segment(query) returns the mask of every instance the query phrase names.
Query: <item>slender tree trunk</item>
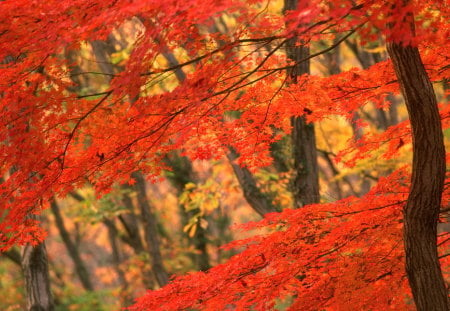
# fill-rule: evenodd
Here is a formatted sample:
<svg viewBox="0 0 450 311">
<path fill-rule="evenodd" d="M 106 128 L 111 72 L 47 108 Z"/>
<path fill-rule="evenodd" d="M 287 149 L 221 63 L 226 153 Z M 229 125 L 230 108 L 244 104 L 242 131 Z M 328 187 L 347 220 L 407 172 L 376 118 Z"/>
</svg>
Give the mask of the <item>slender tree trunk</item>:
<svg viewBox="0 0 450 311">
<path fill-rule="evenodd" d="M 132 247 L 136 255 L 138 255 L 145 251 L 139 228 L 138 221 L 137 217 L 135 213 L 135 207 L 131 198 L 127 192 L 122 195 L 122 202 L 127 209 L 127 213 L 122 214 L 118 216 L 118 218 L 124 229 L 127 234 L 123 240 Z M 122 185 L 122 189 L 130 191 L 134 189 L 128 185 Z"/>
<path fill-rule="evenodd" d="M 246 200 L 249 204 L 257 213 L 263 217 L 268 213 L 277 211 L 276 209 L 264 193 L 261 192 L 252 173 L 246 168 L 234 163 L 234 161 L 237 157 L 236 152 L 230 148 L 230 152 L 227 156 L 231 164 L 236 177 L 242 189 L 244 196 Z"/>
<path fill-rule="evenodd" d="M 136 214 L 135 213 L 135 207 L 132 200 L 128 194 L 129 193 L 124 193 L 122 197 L 122 202 L 127 209 L 127 214 L 122 214 L 117 217 L 123 227 L 126 234 L 120 234 L 113 220 L 104 219 L 103 223 L 108 227 L 109 233 L 113 232 L 125 243 L 131 247 L 136 255 L 140 255 L 145 252 L 143 242 L 140 233 Z M 154 287 L 153 273 L 148 269 L 142 270 L 142 281 L 145 287 L 149 289 Z M 79 202 L 85 201 L 85 198 L 76 192 L 71 192 L 69 195 Z M 132 187 L 123 184 L 122 189 L 132 191 Z M 113 261 L 115 261 L 114 246 L 111 241 L 111 245 L 113 249 Z M 127 288 L 128 284 L 122 282 L 122 288 Z M 119 281 L 126 280 L 119 275 Z M 119 246 L 116 242 L 117 247 L 120 252 Z"/>
<path fill-rule="evenodd" d="M 401 43 L 390 42 L 388 46 L 388 51 L 393 63 L 405 101 L 411 123 L 413 138 L 413 162 L 412 181 L 409 195 L 404 212 L 404 239 L 406 258 L 406 269 L 409 282 L 418 311 L 450 311 L 446 287 L 441 270 L 437 250 L 437 224 L 445 175 L 445 151 L 440 117 L 433 87 L 425 70 L 417 47 L 405 46 Z M 410 15 L 412 26 L 413 20 Z"/>
<path fill-rule="evenodd" d="M 171 183 L 177 191 L 178 198 L 182 194 L 187 183 L 197 183 L 197 176 L 193 170 L 191 162 L 185 156 L 180 156 L 177 151 L 166 157 L 165 161 L 172 169 L 172 173 L 169 178 Z M 196 252 L 190 256 L 199 270 L 204 271 L 208 270 L 211 266 L 210 263 L 210 259 L 207 248 L 208 240 L 205 229 L 200 226 L 198 226 L 193 237 L 186 236 L 189 244 L 194 246 Z M 184 207 L 179 203 L 181 222 L 183 227 L 187 225 L 189 219 L 199 212 L 195 209 L 187 212 Z"/>
<path fill-rule="evenodd" d="M 50 289 L 50 284 L 47 253 L 45 243 L 43 242 L 35 247 L 30 244 L 28 244 L 22 248 L 22 267 L 25 279 L 25 286 L 27 295 L 27 311 L 49 311 L 54 310 L 54 304 L 52 295 Z"/>
<path fill-rule="evenodd" d="M 196 266 L 197 266 L 200 271 L 206 271 L 211 267 L 210 260 L 207 248 L 208 240 L 206 230 L 200 226 L 198 226 L 193 237 L 189 238 L 189 242 L 193 244 L 197 252 L 194 256 Z M 175 162 L 169 160 L 168 162 L 173 164 L 178 163 L 178 171 L 175 167 L 173 172 L 176 177 L 172 180 L 175 187 L 178 191 L 178 197 L 184 191 L 185 185 L 189 182 L 196 183 L 196 177 L 191 164 L 187 158 L 176 154 L 175 156 Z M 163 54 L 170 66 L 175 66 L 179 65 L 177 58 L 167 49 Z M 198 211 L 194 210 L 187 213 L 182 206 L 181 208 L 183 228 L 187 223 L 187 219 L 193 216 Z M 180 85 L 186 79 L 186 75 L 182 69 L 183 68 L 178 68 L 174 71 Z"/>
<path fill-rule="evenodd" d="M 160 250 L 160 242 L 158 237 L 157 222 L 156 218 L 148 201 L 145 185 L 145 180 L 140 172 L 135 172 L 131 175 L 136 179 L 137 183 L 133 188 L 137 191 L 137 199 L 144 227 L 144 239 L 146 243 L 146 247 L 151 258 L 152 262 L 152 269 L 155 276 L 156 280 L 161 287 L 167 284 L 169 279 L 168 274 L 163 264 L 162 256 Z M 111 79 L 111 75 L 114 71 L 114 67 L 109 60 L 109 54 L 107 50 L 108 47 L 106 43 L 102 41 L 92 41 L 91 45 L 102 72 L 106 74 L 105 79 L 108 84 Z M 148 279 L 143 281 L 148 285 Z M 132 101 L 137 100 L 135 97 Z M 137 232 L 132 233 L 137 235 Z M 133 229 L 131 226 L 129 229 Z"/>
<path fill-rule="evenodd" d="M 71 239 L 70 235 L 65 226 L 63 216 L 62 218 L 61 212 L 58 205 L 55 201 L 51 201 L 51 209 L 53 214 L 55 218 L 55 222 L 58 229 L 61 237 L 71 258 L 74 263 L 76 272 L 84 289 L 88 291 L 93 291 L 94 289 L 90 278 L 89 273 L 79 253 L 78 249 Z"/>
<path fill-rule="evenodd" d="M 229 148 L 229 154 L 227 155 L 236 177 L 243 191 L 244 197 L 249 205 L 260 215 L 263 216 L 267 213 L 278 211 L 276 209 L 262 192 L 261 192 L 253 175 L 249 170 L 234 163 L 234 161 L 238 156 L 232 148 Z M 201 254 L 205 254 L 205 245 L 200 241 L 207 241 L 202 233 L 202 228 L 196 231 L 195 241 L 196 249 L 201 251 Z M 166 51 L 163 54 L 170 66 L 176 66 L 180 63 L 173 54 Z M 186 75 L 181 68 L 177 68 L 174 73 L 181 84 L 186 79 Z M 211 31 L 217 31 L 217 27 L 213 26 Z M 197 233 L 198 232 L 199 236 L 197 239 Z M 190 162 L 189 167 L 191 168 Z"/>
<path fill-rule="evenodd" d="M 114 224 L 112 220 L 105 219 L 104 223 L 107 227 L 108 231 L 108 236 L 110 244 L 112 251 L 112 256 L 114 268 L 118 277 L 121 288 L 121 294 L 122 306 L 124 307 L 128 306 L 132 304 L 133 300 L 128 291 L 129 285 L 124 272 L 120 266 L 122 259 L 120 248 L 118 242 L 116 238 L 118 233 Z"/>
<path fill-rule="evenodd" d="M 119 231 L 116 226 L 114 220 L 104 219 L 104 223 L 108 228 L 110 239 L 111 247 L 113 251 L 112 253 L 113 261 L 116 262 L 118 257 L 117 258 L 116 253 L 120 255 L 120 247 L 117 241 L 111 239 L 111 234 L 115 234 L 115 237 L 118 238 L 124 243 L 128 244 L 133 250 L 134 254 L 138 256 L 146 252 L 145 251 L 139 232 L 137 231 L 138 227 L 132 227 L 138 224 L 133 221 L 128 223 L 127 217 L 123 217 L 131 215 L 119 215 L 118 218 L 119 220 L 125 228 L 126 235 L 124 234 L 119 234 Z M 142 277 L 142 281 L 146 289 L 153 289 L 155 284 L 153 274 L 150 268 L 146 266 L 141 270 Z M 117 273 L 119 277 L 119 281 L 121 282 L 122 288 L 128 288 L 129 284 L 126 282 L 126 278 L 121 276 L 122 271 L 118 268 L 116 268 Z M 132 212 L 135 206 L 130 206 L 132 207 L 127 209 Z M 113 249 L 117 247 L 117 251 Z"/>
<path fill-rule="evenodd" d="M 292 127 L 292 143 L 294 162 L 294 174 L 292 182 L 292 190 L 294 198 L 295 207 L 301 207 L 307 204 L 318 203 L 320 199 L 317 156 L 314 124 L 306 122 L 306 117 L 294 117 L 291 119 Z M 287 57 L 295 62 L 297 62 L 309 56 L 309 48 L 305 45 L 298 45 L 298 38 L 292 38 L 287 41 L 286 49 Z M 296 83 L 298 77 L 304 74 L 309 74 L 310 70 L 310 65 L 309 61 L 303 61 L 287 71 L 290 79 L 290 83 Z M 298 6 L 298 0 L 284 0 L 284 11 L 292 10 L 296 10 Z"/>
<path fill-rule="evenodd" d="M 159 285 L 162 287 L 168 283 L 169 277 L 167 272 L 163 264 L 162 256 L 160 250 L 160 242 L 158 236 L 158 232 L 156 218 L 153 212 L 153 207 L 149 203 L 147 196 L 145 179 L 140 172 L 136 172 L 131 175 L 136 181 L 137 198 L 141 213 L 142 220 L 144 224 L 144 231 L 146 244 L 152 259 L 152 266 L 153 272 Z"/>
</svg>

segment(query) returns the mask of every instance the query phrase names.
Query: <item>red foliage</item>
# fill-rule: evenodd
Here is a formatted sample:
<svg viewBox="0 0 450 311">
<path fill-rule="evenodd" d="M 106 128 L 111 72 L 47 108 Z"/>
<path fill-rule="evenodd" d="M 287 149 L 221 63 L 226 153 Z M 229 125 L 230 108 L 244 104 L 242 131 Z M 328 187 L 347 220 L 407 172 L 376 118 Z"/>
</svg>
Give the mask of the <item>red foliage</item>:
<svg viewBox="0 0 450 311">
<path fill-rule="evenodd" d="M 131 172 L 139 169 L 151 177 L 157 177 L 163 168 L 162 157 L 169 151 L 180 148 L 192 159 L 221 158 L 225 146 L 233 146 L 240 155 L 239 162 L 251 169 L 270 164 L 269 144 L 278 139 L 273 133 L 273 127 L 290 132 L 289 116 L 306 114 L 310 121 L 317 121 L 334 114 L 350 118 L 354 111 L 369 101 L 384 106 L 384 97 L 389 93 L 398 93 L 398 86 L 390 61 L 383 62 L 364 70 L 353 69 L 331 77 L 304 76 L 295 84 L 280 89 L 288 63 L 279 51 L 287 37 L 296 36 L 303 42 L 344 38 L 355 31 L 365 43 L 377 40 L 384 34 L 395 40 L 419 45 L 429 74 L 434 82 L 449 78 L 449 60 L 448 34 L 449 8 L 444 1 L 412 1 L 408 7 L 395 7 L 395 0 L 377 1 L 304 1 L 298 10 L 287 13 L 285 18 L 264 11 L 265 1 L 214 0 L 118 1 L 40 1 L 9 0 L 0 2 L 0 145 L 1 173 L 5 177 L 0 186 L 0 249 L 44 239 L 43 231 L 27 216 L 40 212 L 54 194 L 62 196 L 90 181 L 100 192 L 106 192 L 114 182 L 127 182 Z M 272 309 L 276 299 L 293 298 L 292 310 L 329 309 L 409 309 L 403 269 L 400 214 L 408 188 L 408 169 L 402 169 L 383 180 L 362 199 L 350 198 L 331 204 L 317 205 L 270 215 L 256 226 L 272 228 L 272 233 L 246 241 L 247 249 L 229 261 L 206 272 L 180 277 L 160 291 L 150 292 L 138 301 L 132 310 L 200 307 L 211 310 L 227 308 L 241 310 L 252 308 L 259 310 Z M 147 26 L 138 37 L 124 71 L 114 76 L 110 89 L 100 94 L 80 96 L 70 92 L 70 65 L 58 55 L 64 50 L 76 49 L 85 40 L 104 39 L 115 27 L 137 16 Z M 182 46 L 191 60 L 182 66 L 196 70 L 184 82 L 172 91 L 157 95 L 147 95 L 142 91 L 171 69 L 163 70 L 154 68 L 155 59 L 159 54 Z M 356 151 L 356 159 L 367 156 L 383 142 L 389 140 L 388 157 L 410 140 L 406 122 L 385 132 L 349 146 L 349 151 Z M 201 31 L 196 25 L 205 25 L 224 12 L 239 16 L 238 23 L 229 36 Z M 403 18 L 411 10 L 417 17 L 417 38 L 405 37 Z M 242 111 L 241 119 L 228 120 L 224 115 L 230 111 Z M 448 107 L 443 107 L 442 116 L 448 126 Z M 240 51 L 243 46 L 250 46 L 252 52 L 245 55 Z M 140 92 L 144 93 L 135 101 L 131 100 Z M 271 45 L 271 52 L 262 48 Z M 443 202 L 448 202 L 448 190 Z"/>
<path fill-rule="evenodd" d="M 254 228 L 268 228 L 270 233 L 245 240 L 232 242 L 228 247 L 245 247 L 244 251 L 230 259 L 227 263 L 215 267 L 206 272 L 199 272 L 185 276 L 176 277 L 170 284 L 157 291 L 149 291 L 146 296 L 141 297 L 130 310 L 177 310 L 195 308 L 206 310 L 250 310 L 273 310 L 275 304 L 285 299 L 293 301 L 288 310 L 381 310 L 414 310 L 404 270 L 402 239 L 402 209 L 407 199 L 409 174 L 406 169 L 401 169 L 383 179 L 363 198 L 350 197 L 334 203 L 307 206 L 301 209 L 284 211 L 267 215 L 264 220 L 244 226 L 246 230 Z M 442 235 L 438 240 L 446 242 L 448 247 L 448 236 Z M 448 186 L 443 197 L 449 198 L 450 190 Z"/>
</svg>

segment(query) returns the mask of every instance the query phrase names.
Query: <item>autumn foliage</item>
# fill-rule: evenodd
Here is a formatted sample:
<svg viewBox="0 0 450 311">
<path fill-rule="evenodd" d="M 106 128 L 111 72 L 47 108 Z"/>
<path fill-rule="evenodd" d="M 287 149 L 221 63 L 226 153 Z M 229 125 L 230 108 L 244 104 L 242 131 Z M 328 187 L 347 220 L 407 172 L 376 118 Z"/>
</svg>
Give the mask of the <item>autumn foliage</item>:
<svg viewBox="0 0 450 311">
<path fill-rule="evenodd" d="M 330 76 L 315 74 L 301 76 L 296 83 L 287 83 L 286 70 L 296 65 L 282 52 L 287 40 L 293 37 L 313 47 L 309 60 L 331 51 L 349 38 L 356 38 L 360 46 L 382 48 L 386 40 L 418 47 L 429 77 L 436 86 L 450 78 L 449 66 L 450 48 L 448 42 L 450 13 L 447 1 L 416 1 L 400 6 L 397 1 L 349 1 L 300 1 L 299 9 L 282 13 L 270 11 L 267 1 L 216 0 L 118 1 L 7 1 L 0 2 L 0 151 L 2 182 L 0 186 L 0 250 L 5 251 L 14 245 L 35 244 L 44 240 L 47 234 L 30 215 L 41 213 L 55 196 L 63 197 L 89 183 L 100 197 L 110 192 L 114 184 L 135 184 L 130 174 L 140 170 L 151 181 L 158 181 L 167 167 L 166 155 L 176 150 L 192 160 L 222 159 L 233 149 L 238 154 L 237 163 L 253 172 L 273 164 L 270 146 L 291 133 L 290 116 L 305 116 L 308 122 L 320 122 L 340 117 L 352 124 L 355 112 L 369 104 L 381 109 L 389 109 L 387 96 L 400 94 L 400 88 L 391 61 L 383 60 L 365 69 L 352 68 Z M 409 310 L 414 308 L 404 269 L 402 214 L 408 195 L 412 166 L 405 164 L 383 177 L 362 197 L 350 196 L 334 202 L 309 205 L 302 208 L 267 214 L 263 220 L 238 226 L 243 230 L 256 230 L 257 234 L 247 239 L 233 242 L 226 246 L 241 251 L 224 263 L 205 271 L 174 277 L 169 285 L 140 297 L 130 310 L 177 310 L 195 308 L 210 310 L 271 310 L 285 305 L 291 310 Z M 125 24 L 136 20 L 140 21 L 129 56 L 121 62 L 122 70 L 109 74 L 110 86 L 95 93 L 74 92 L 74 63 L 62 56 L 94 40 L 102 40 Z M 391 160 L 411 150 L 411 133 L 409 121 L 405 120 L 385 130 L 351 138 L 336 155 L 335 161 L 349 168 L 374 157 Z M 443 274 L 449 280 L 448 232 L 438 236 Z M 214 20 L 225 14 L 237 19 L 227 34 L 214 28 Z M 162 90 L 157 83 L 171 78 L 181 69 L 187 78 L 171 89 Z M 443 96 L 439 107 L 443 130 L 450 126 L 450 109 Z M 159 66 L 156 60 L 165 53 L 178 53 L 178 63 Z M 449 177 L 448 172 L 441 207 L 447 212 L 450 205 Z M 415 36 L 405 30 L 404 18 L 408 14 L 415 15 Z"/>
</svg>

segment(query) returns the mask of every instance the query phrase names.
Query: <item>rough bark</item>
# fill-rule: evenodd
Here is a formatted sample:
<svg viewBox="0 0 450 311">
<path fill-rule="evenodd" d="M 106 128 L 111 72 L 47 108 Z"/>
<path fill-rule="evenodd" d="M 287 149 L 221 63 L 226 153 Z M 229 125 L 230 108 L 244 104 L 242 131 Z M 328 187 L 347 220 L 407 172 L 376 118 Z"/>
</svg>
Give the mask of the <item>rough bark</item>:
<svg viewBox="0 0 450 311">
<path fill-rule="evenodd" d="M 49 277 L 47 253 L 45 243 L 42 243 L 36 246 L 28 244 L 22 248 L 22 267 L 25 279 L 25 286 L 27 295 L 27 310 L 32 311 L 47 311 L 54 310 L 54 304 L 52 295 L 50 289 L 50 281 Z"/>
<path fill-rule="evenodd" d="M 84 289 L 90 291 L 94 290 L 88 271 L 79 253 L 79 250 L 73 242 L 68 231 L 65 226 L 63 216 L 62 218 L 61 212 L 58 205 L 55 201 L 51 201 L 51 209 L 53 214 L 55 218 L 55 222 L 61 237 L 71 258 L 74 263 L 76 272 Z"/>
<path fill-rule="evenodd" d="M 318 203 L 320 199 L 317 156 L 314 124 L 308 123 L 303 115 L 302 117 L 291 117 L 292 131 L 292 145 L 294 161 L 294 175 L 292 181 L 292 189 L 295 207 L 301 207 L 308 204 Z M 297 38 L 292 38 L 287 41 L 286 48 L 287 57 L 297 63 L 297 65 L 288 70 L 289 80 L 290 83 L 296 83 L 298 77 L 304 74 L 309 74 L 309 69 L 310 65 L 309 61 L 297 62 L 309 56 L 309 48 L 305 45 L 299 44 Z M 297 9 L 298 5 L 298 0 L 284 0 L 284 11 L 293 10 Z"/>
<path fill-rule="evenodd" d="M 137 199 L 141 214 L 142 220 L 144 224 L 144 232 L 146 244 L 152 260 L 152 266 L 153 272 L 158 283 L 162 287 L 168 283 L 169 277 L 167 272 L 163 264 L 162 256 L 160 250 L 160 241 L 159 241 L 157 224 L 153 209 L 148 200 L 147 195 L 145 179 L 140 172 L 136 172 L 131 175 L 136 181 L 135 187 L 137 192 Z"/>
<path fill-rule="evenodd" d="M 445 174 L 445 151 L 439 113 L 435 94 L 431 83 L 422 63 L 417 47 L 405 46 L 401 43 L 389 42 L 388 48 L 407 108 L 411 123 L 413 139 L 413 166 L 411 187 L 404 213 L 404 241 L 406 257 L 406 271 L 416 306 L 419 311 L 446 311 L 450 309 L 447 293 L 438 258 L 437 247 L 437 224 Z"/>
</svg>

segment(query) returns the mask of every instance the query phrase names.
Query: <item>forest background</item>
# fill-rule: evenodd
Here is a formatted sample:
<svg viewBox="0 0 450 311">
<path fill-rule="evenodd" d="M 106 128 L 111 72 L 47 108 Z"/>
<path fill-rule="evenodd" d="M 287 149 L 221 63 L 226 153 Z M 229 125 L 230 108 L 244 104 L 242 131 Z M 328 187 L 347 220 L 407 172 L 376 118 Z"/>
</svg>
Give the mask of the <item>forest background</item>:
<svg viewBox="0 0 450 311">
<path fill-rule="evenodd" d="M 70 4 L 57 1 L 30 4 L 26 1 L 0 1 L 0 47 L 1 153 L 2 165 L 1 202 L 0 310 L 30 309 L 33 273 L 32 256 L 38 255 L 48 267 L 38 272 L 50 278 L 36 287 L 49 292 L 56 310 L 115 310 L 133 305 L 132 310 L 176 310 L 186 308 L 261 310 L 413 310 L 425 288 L 410 289 L 405 264 L 403 224 L 415 202 L 437 212 L 430 216 L 412 217 L 425 222 L 438 253 L 434 254 L 439 264 L 434 301 L 419 302 L 418 310 L 446 310 L 438 296 L 448 297 L 450 241 L 448 170 L 434 159 L 450 160 L 443 149 L 425 146 L 430 166 L 414 166 L 429 178 L 418 193 L 426 194 L 437 181 L 430 200 L 415 196 L 409 200 L 413 146 L 409 116 L 414 115 L 404 100 L 408 80 L 401 78 L 401 64 L 392 65 L 390 58 L 401 60 L 402 51 L 417 46 L 426 70 L 406 73 L 432 83 L 440 118 L 422 124 L 425 142 L 440 140 L 429 135 L 437 128 L 449 148 L 449 7 L 446 1 L 332 1 L 115 1 L 109 4 L 80 0 Z M 421 101 L 427 94 L 426 85 L 415 89 Z M 165 288 L 171 276 L 182 276 Z M 416 229 L 418 241 L 426 230 Z"/>
</svg>

